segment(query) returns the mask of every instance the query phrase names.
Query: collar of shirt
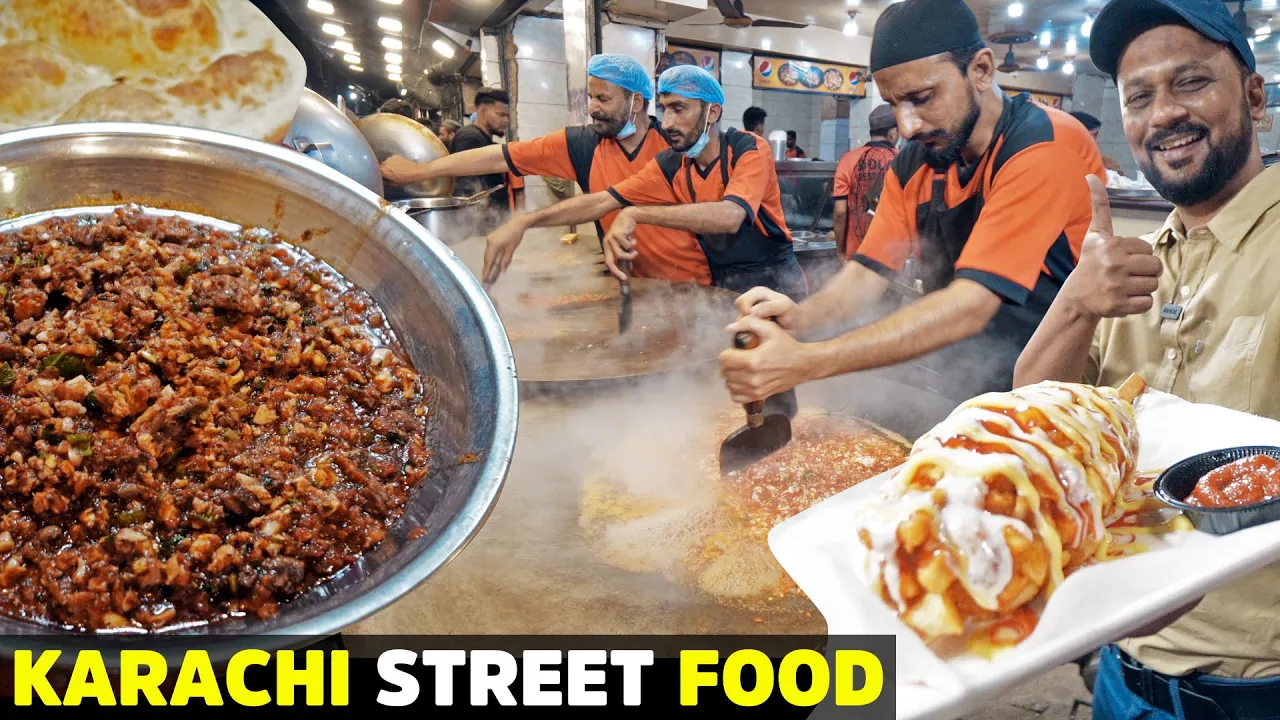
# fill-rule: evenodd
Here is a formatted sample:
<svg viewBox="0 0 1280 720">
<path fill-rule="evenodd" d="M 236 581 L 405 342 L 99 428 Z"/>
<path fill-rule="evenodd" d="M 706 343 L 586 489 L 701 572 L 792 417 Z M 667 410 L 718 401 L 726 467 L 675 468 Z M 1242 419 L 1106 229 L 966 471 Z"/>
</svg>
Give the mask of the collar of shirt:
<svg viewBox="0 0 1280 720">
<path fill-rule="evenodd" d="M 1257 223 L 1263 214 L 1280 203 L 1280 165 L 1274 165 L 1265 170 L 1251 181 L 1214 216 L 1207 225 L 1208 233 L 1230 250 L 1235 251 Z M 1168 217 L 1156 237 L 1156 247 L 1162 246 L 1187 236 L 1187 232 L 1176 208 Z"/>
</svg>

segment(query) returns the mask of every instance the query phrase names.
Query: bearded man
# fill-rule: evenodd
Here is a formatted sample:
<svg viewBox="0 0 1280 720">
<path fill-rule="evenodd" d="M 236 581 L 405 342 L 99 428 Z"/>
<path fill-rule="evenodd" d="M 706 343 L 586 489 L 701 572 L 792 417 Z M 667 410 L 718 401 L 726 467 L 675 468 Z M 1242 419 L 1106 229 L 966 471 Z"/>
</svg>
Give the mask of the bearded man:
<svg viewBox="0 0 1280 720">
<path fill-rule="evenodd" d="M 1034 103 L 1026 93 L 1007 97 L 995 83 L 997 60 L 984 44 L 975 15 L 959 0 L 907 0 L 889 6 L 875 25 L 870 63 L 875 83 L 893 110 L 900 135 L 909 142 L 890 165 L 872 222 L 857 252 L 837 276 L 801 304 L 765 288 L 753 288 L 738 299 L 739 319 L 729 330 L 753 332 L 762 342 L 753 350 L 727 350 L 721 357 L 721 370 L 734 403 L 756 402 L 805 382 L 917 360 L 938 372 L 937 391 L 958 402 L 985 392 L 1011 390 L 1015 362 L 1075 265 L 1090 221 L 1090 193 L 1085 176 L 1106 177 L 1099 150 L 1084 127 L 1068 114 Z M 801 342 L 796 336 L 830 336 L 833 324 L 851 321 L 876 303 L 894 281 L 923 288 L 923 296 L 884 318 L 828 340 Z"/>
</svg>

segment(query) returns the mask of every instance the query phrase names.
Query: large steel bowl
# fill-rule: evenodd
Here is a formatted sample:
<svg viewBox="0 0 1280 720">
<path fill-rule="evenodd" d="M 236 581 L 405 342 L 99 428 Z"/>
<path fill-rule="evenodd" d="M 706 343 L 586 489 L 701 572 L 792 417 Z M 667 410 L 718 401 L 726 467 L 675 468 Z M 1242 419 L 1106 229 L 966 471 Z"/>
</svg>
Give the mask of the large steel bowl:
<svg viewBox="0 0 1280 720">
<path fill-rule="evenodd" d="M 379 163 L 394 155 L 419 163 L 426 163 L 448 155 L 449 151 L 442 141 L 428 128 L 413 119 L 392 113 L 374 113 L 358 120 L 357 126 L 373 150 Z M 389 189 L 395 189 L 399 194 L 413 197 L 447 197 L 451 195 L 454 185 L 454 178 L 439 178 L 407 185 L 391 185 Z"/>
<path fill-rule="evenodd" d="M 435 395 L 435 469 L 414 491 L 407 507 L 384 541 L 332 579 L 282 607 L 273 619 L 238 618 L 149 636 L 179 635 L 172 652 L 192 646 L 210 649 L 217 658 L 243 646 L 296 646 L 300 640 L 330 635 L 392 603 L 431 576 L 465 547 L 487 519 L 504 482 L 516 439 L 518 394 L 512 351 L 496 311 L 476 279 L 451 250 L 416 223 L 349 178 L 291 149 L 204 130 L 135 123 L 97 123 L 42 127 L 0 135 L 0 230 L 53 215 L 79 214 L 92 207 L 104 212 L 125 203 L 175 210 L 240 226 L 269 228 L 321 258 L 380 303 L 409 356 Z M 76 649 L 102 643 L 103 634 L 77 633 L 0 618 L 0 650 L 21 646 Z M 460 455 L 479 452 L 480 461 L 461 465 Z M 410 542 L 406 536 L 419 527 L 427 534 Z"/>
<path fill-rule="evenodd" d="M 344 111 L 314 91 L 305 89 L 285 139 L 285 143 L 349 177 L 381 196 L 385 190 L 378 159 L 364 136 Z"/>
</svg>

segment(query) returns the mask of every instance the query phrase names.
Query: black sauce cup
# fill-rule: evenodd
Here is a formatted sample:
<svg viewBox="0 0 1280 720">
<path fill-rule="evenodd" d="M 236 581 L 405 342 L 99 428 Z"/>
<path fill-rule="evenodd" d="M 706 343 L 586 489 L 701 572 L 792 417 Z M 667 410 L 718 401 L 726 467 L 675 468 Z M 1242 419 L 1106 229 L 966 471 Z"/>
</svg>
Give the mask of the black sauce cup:
<svg viewBox="0 0 1280 720">
<path fill-rule="evenodd" d="M 1198 481 L 1211 471 L 1235 461 L 1255 455 L 1266 455 L 1280 460 L 1280 446 L 1245 446 L 1211 451 L 1189 457 L 1166 469 L 1157 479 L 1154 485 L 1156 496 L 1163 502 L 1185 514 L 1196 529 L 1213 535 L 1225 535 L 1246 528 L 1280 520 L 1280 497 L 1257 503 L 1231 507 L 1204 507 L 1190 504 L 1184 501 L 1193 491 Z"/>
</svg>

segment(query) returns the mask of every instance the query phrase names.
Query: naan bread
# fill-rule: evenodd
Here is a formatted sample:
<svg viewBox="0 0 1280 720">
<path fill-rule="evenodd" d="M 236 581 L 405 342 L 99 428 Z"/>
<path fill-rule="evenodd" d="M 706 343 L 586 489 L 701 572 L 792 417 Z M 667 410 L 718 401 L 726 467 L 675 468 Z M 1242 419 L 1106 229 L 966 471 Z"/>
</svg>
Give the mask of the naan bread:
<svg viewBox="0 0 1280 720">
<path fill-rule="evenodd" d="M 104 121 L 156 122 L 218 130 L 273 142 L 282 141 L 297 109 L 308 72 L 301 54 L 261 11 L 248 0 L 6 0 L 0 3 L 0 131 L 58 123 Z"/>
</svg>

